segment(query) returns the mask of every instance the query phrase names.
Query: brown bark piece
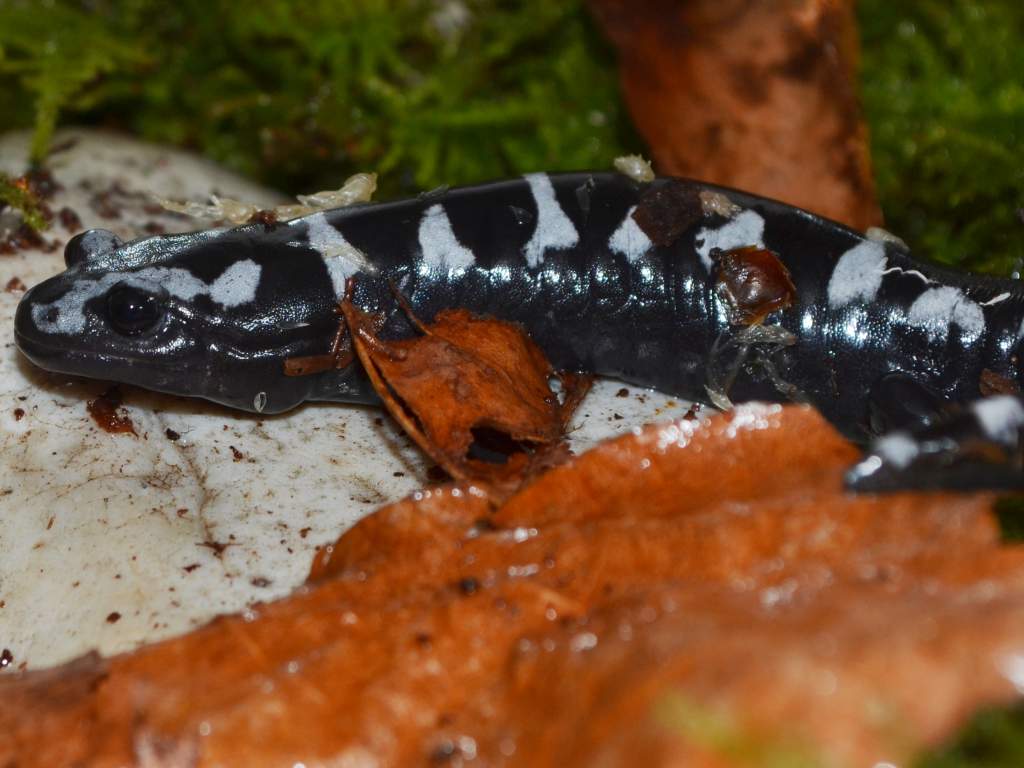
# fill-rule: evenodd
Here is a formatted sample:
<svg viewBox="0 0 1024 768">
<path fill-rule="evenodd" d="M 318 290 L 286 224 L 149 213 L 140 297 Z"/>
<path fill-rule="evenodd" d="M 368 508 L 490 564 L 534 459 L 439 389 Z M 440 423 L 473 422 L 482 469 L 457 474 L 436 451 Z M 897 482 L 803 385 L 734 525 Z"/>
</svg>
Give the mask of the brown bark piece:
<svg viewBox="0 0 1024 768">
<path fill-rule="evenodd" d="M 650 147 L 658 173 L 685 176 L 729 186 L 785 201 L 860 229 L 882 223 L 870 169 L 866 129 L 860 114 L 856 84 L 857 41 L 853 0 L 656 0 L 644 4 L 622 0 L 589 0 L 595 17 L 618 50 L 623 93 L 637 128 Z"/>
<path fill-rule="evenodd" d="M 859 453 L 809 408 L 747 405 L 704 422 L 683 419 L 619 438 L 552 470 L 502 504 L 473 484 L 440 487 L 379 510 L 346 533 L 319 565 L 318 580 L 289 598 L 216 621 L 186 636 L 106 660 L 87 658 L 53 671 L 0 677 L 0 766 L 125 765 L 417 765 L 453 762 L 522 766 L 798 764 L 848 766 L 906 762 L 914 750 L 948 736 L 977 706 L 1013 700 L 1024 646 L 1024 549 L 1000 544 L 987 495 L 909 494 L 854 496 L 842 491 L 842 472 Z"/>
<path fill-rule="evenodd" d="M 634 220 L 640 228 L 654 244 L 663 247 L 672 245 L 685 231 L 702 218 L 703 214 L 701 201 L 699 195 L 691 185 L 672 180 L 663 185 L 649 189 L 641 197 L 632 215 Z"/>
<path fill-rule="evenodd" d="M 387 342 L 378 337 L 374 319 L 347 299 L 341 304 L 353 347 L 387 409 L 409 435 L 452 477 L 518 484 L 526 475 L 550 462 L 561 445 L 567 421 L 589 387 L 589 378 L 554 372 L 545 356 L 519 326 L 489 318 L 478 317 L 465 310 L 443 310 L 431 324 L 418 324 L 423 336 Z M 549 385 L 552 378 L 557 378 L 565 389 L 562 401 Z"/>
</svg>

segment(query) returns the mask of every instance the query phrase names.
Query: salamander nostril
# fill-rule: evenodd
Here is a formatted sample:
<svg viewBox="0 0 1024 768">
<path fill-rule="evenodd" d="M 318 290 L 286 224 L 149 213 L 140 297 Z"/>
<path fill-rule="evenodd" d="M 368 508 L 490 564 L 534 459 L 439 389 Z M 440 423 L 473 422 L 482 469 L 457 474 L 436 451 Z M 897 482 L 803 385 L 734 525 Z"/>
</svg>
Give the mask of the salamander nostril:
<svg viewBox="0 0 1024 768">
<path fill-rule="evenodd" d="M 124 242 L 115 234 L 107 230 L 99 229 L 92 229 L 81 233 L 69 240 L 65 248 L 64 256 L 66 265 L 72 267 L 96 257 L 111 252 L 121 246 Z"/>
</svg>

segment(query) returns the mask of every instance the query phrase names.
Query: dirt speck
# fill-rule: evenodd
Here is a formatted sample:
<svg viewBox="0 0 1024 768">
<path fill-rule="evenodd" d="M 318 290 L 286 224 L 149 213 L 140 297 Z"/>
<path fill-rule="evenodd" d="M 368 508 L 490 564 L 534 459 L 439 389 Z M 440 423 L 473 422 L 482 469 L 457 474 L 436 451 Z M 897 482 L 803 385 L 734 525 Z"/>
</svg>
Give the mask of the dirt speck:
<svg viewBox="0 0 1024 768">
<path fill-rule="evenodd" d="M 110 433 L 130 433 L 137 436 L 131 418 L 125 410 L 121 408 L 123 397 L 119 387 L 116 385 L 111 387 L 98 397 L 88 402 L 87 409 L 99 427 Z"/>
<path fill-rule="evenodd" d="M 202 542 L 198 546 L 206 547 L 213 551 L 218 558 L 222 556 L 223 553 L 231 544 L 211 540 Z"/>
<path fill-rule="evenodd" d="M 5 286 L 5 291 L 12 294 L 23 293 L 25 292 L 27 288 L 24 282 L 19 277 L 15 276 L 8 281 Z"/>
<path fill-rule="evenodd" d="M 72 232 L 76 232 L 81 229 L 83 225 L 79 216 L 74 210 L 68 207 L 62 207 L 58 213 L 58 217 L 61 224 L 65 229 Z"/>
</svg>

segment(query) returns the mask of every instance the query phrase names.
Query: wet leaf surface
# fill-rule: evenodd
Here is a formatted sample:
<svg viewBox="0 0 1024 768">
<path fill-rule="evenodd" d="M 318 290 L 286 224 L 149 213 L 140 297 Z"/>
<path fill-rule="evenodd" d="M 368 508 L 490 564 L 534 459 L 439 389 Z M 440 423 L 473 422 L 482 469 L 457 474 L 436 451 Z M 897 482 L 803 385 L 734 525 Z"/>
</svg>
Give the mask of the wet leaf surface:
<svg viewBox="0 0 1024 768">
<path fill-rule="evenodd" d="M 989 496 L 931 493 L 855 496 L 842 491 L 842 472 L 859 453 L 809 408 L 742 405 L 731 414 L 654 426 L 600 446 L 547 472 L 503 502 L 474 482 L 434 487 L 366 517 L 319 558 L 309 585 L 289 598 L 216 621 L 186 636 L 105 661 L 92 656 L 56 670 L 0 679 L 0 763 L 22 766 L 156 764 L 268 766 L 359 762 L 406 765 L 443 759 L 530 766 L 641 765 L 745 766 L 902 764 L 923 747 L 946 739 L 977 707 L 1012 701 L 1024 644 L 1024 549 L 1000 544 Z"/>
</svg>

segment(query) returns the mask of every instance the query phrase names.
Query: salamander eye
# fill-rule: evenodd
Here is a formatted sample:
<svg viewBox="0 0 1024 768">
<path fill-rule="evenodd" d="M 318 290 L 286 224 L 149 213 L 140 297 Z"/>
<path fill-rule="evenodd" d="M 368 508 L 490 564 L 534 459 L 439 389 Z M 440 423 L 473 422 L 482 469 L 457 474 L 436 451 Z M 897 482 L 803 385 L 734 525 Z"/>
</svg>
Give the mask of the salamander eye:
<svg viewBox="0 0 1024 768">
<path fill-rule="evenodd" d="M 107 319 L 112 328 L 119 333 L 128 336 L 138 335 L 154 327 L 163 315 L 162 303 L 158 297 L 147 291 L 127 284 L 118 284 L 107 293 Z"/>
</svg>

